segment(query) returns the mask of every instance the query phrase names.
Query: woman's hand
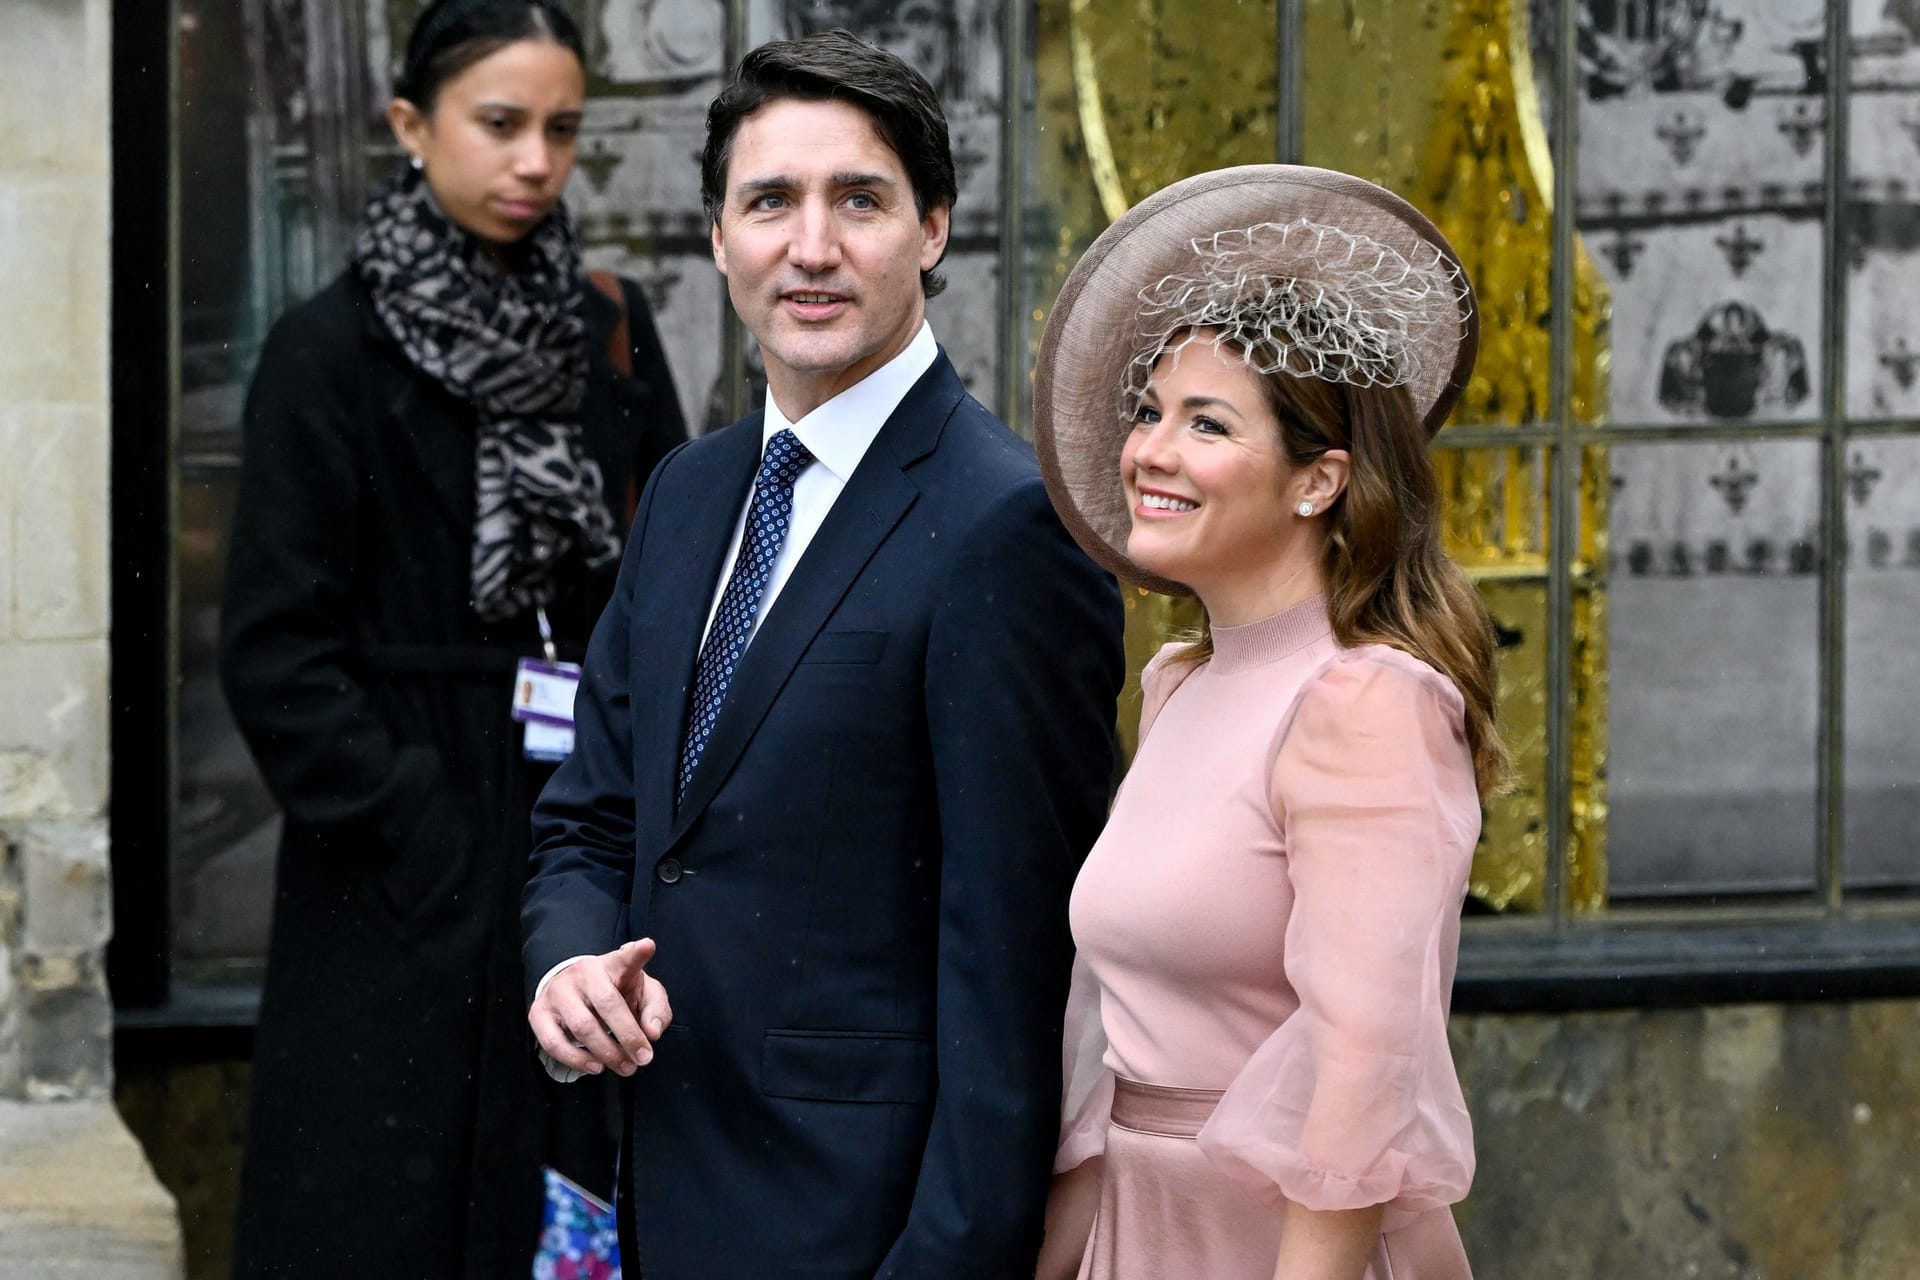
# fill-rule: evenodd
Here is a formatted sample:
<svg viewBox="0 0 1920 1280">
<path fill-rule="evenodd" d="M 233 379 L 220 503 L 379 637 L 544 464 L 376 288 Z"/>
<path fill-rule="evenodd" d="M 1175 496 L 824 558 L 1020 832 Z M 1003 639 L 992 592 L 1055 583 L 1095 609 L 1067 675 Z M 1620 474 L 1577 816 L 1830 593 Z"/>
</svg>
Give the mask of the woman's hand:
<svg viewBox="0 0 1920 1280">
<path fill-rule="evenodd" d="M 1360 1280 L 1378 1243 L 1383 1206 L 1377 1205 L 1358 1209 L 1314 1211 L 1289 1202 L 1285 1211 L 1282 1242 L 1275 1270 L 1275 1280 Z"/>
<path fill-rule="evenodd" d="M 1046 1205 L 1044 1235 L 1036 1269 L 1036 1280 L 1073 1280 L 1078 1274 L 1099 1203 L 1104 1157 L 1096 1156 L 1068 1171 L 1054 1176 Z"/>
</svg>

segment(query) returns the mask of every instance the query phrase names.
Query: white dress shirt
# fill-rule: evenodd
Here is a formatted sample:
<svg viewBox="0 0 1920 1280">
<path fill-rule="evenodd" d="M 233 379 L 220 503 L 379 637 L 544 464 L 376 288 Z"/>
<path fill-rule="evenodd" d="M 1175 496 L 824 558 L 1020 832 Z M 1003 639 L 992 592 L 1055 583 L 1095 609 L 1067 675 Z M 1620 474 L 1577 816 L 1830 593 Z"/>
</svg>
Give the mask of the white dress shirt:
<svg viewBox="0 0 1920 1280">
<path fill-rule="evenodd" d="M 790 428 L 815 459 L 796 476 L 790 527 L 762 593 L 754 623 L 755 632 L 882 427 L 938 357 L 938 346 L 925 320 L 906 348 L 868 376 L 794 422 L 789 422 L 769 390 L 765 399 L 761 457 L 775 433 Z M 738 555 L 753 494 L 751 485 L 737 517 L 726 557 L 715 584 L 702 640 L 710 629 Z M 565 1084 L 583 1074 L 555 1061 L 542 1051 L 539 1056 L 549 1075 Z M 586 955 L 561 961 L 545 974 L 536 988 L 535 1000 L 557 973 Z"/>
<path fill-rule="evenodd" d="M 769 390 L 765 399 L 761 454 L 778 431 L 789 428 L 815 458 L 795 479 L 791 524 L 762 594 L 754 624 L 755 632 L 883 425 L 934 362 L 939 349 L 926 321 L 906 348 L 886 364 L 795 422 L 789 422 Z M 716 583 L 702 640 L 711 626 L 738 555 L 753 494 L 751 487 L 734 526 L 729 550 Z"/>
</svg>

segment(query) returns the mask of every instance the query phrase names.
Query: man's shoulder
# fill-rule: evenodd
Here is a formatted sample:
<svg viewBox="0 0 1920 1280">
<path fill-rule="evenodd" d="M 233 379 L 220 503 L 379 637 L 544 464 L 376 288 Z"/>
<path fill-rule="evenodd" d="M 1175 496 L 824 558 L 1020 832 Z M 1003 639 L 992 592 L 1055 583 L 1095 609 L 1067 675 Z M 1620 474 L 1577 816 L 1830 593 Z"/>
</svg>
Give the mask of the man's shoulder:
<svg viewBox="0 0 1920 1280">
<path fill-rule="evenodd" d="M 969 393 L 962 394 L 948 419 L 935 457 L 945 464 L 943 470 L 954 471 L 978 494 L 1008 492 L 1026 489 L 1039 483 L 1040 471 L 1033 448 L 987 407 Z"/>
</svg>

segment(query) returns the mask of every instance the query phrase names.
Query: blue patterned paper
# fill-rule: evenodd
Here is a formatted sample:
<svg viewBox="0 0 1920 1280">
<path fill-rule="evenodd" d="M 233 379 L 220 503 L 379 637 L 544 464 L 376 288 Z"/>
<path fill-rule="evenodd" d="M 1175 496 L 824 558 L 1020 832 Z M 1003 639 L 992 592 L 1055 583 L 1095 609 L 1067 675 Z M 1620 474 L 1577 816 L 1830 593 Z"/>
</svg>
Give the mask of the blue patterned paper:
<svg viewBox="0 0 1920 1280">
<path fill-rule="evenodd" d="M 610 1206 L 551 1168 L 544 1170 L 546 1195 L 542 1232 L 532 1271 L 533 1280 L 620 1280 L 621 1270 L 616 1220 Z"/>
</svg>

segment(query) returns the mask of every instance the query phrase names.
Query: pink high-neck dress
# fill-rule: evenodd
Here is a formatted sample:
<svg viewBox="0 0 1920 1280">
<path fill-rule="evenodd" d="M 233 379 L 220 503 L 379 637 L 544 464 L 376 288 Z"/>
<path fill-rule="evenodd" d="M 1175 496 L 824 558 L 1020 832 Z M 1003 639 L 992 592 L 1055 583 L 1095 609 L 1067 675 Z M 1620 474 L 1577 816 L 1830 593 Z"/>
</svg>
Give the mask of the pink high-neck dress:
<svg viewBox="0 0 1920 1280">
<path fill-rule="evenodd" d="M 1470 1280 L 1470 1271 L 1449 1206 L 1466 1196 L 1474 1165 L 1471 1128 L 1445 1036 L 1462 904 L 1481 815 L 1459 691 L 1422 661 L 1385 646 L 1339 647 L 1320 598 L 1247 626 L 1213 629 L 1214 657 L 1198 666 L 1169 663 L 1170 645 L 1147 668 L 1140 748 L 1072 895 L 1071 924 L 1080 955 L 1066 1036 L 1067 1104 L 1057 1171 L 1104 1153 L 1100 1208 L 1081 1268 L 1082 1280 L 1272 1280 L 1285 1201 L 1316 1210 L 1386 1206 L 1366 1280 Z"/>
</svg>

